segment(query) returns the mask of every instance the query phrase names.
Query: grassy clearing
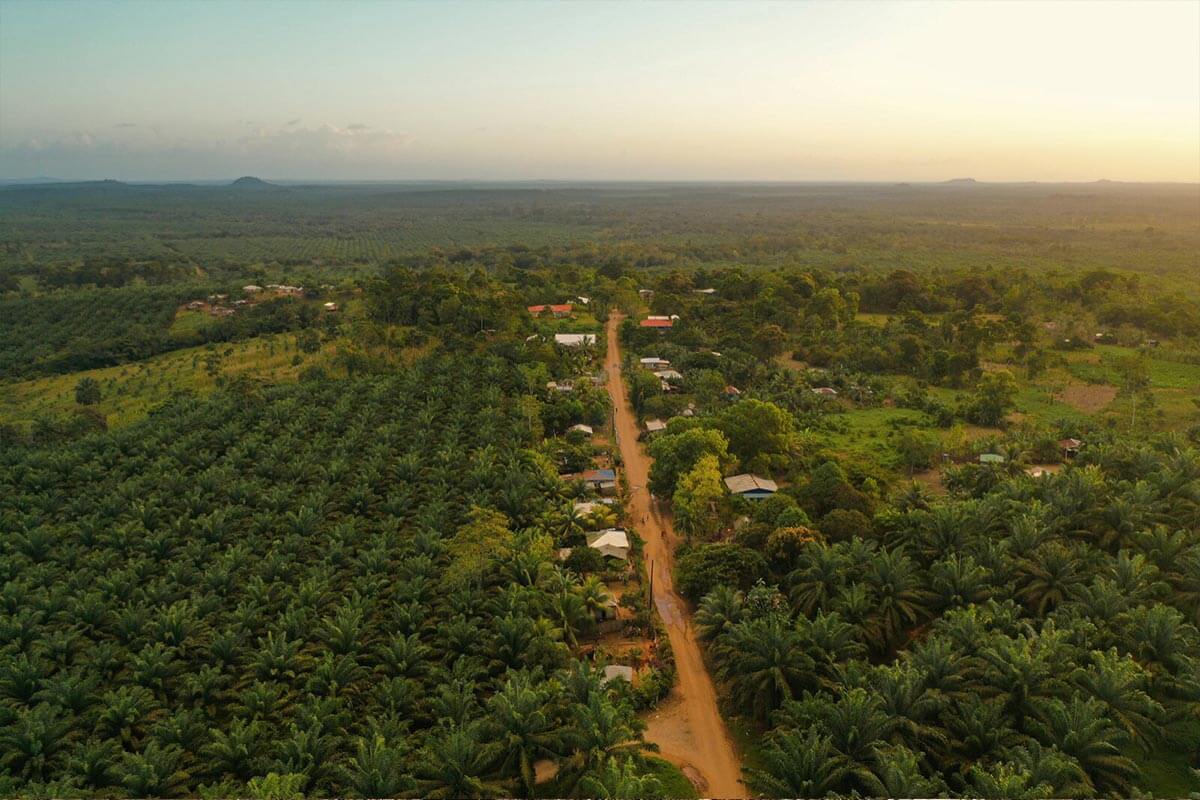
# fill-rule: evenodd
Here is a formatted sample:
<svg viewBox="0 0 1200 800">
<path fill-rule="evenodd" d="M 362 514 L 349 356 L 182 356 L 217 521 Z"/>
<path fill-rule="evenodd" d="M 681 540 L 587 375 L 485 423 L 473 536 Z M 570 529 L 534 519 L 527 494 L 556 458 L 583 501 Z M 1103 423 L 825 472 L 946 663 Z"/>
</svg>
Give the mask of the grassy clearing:
<svg viewBox="0 0 1200 800">
<path fill-rule="evenodd" d="M 216 318 L 203 311 L 194 311 L 183 309 L 177 312 L 174 320 L 168 331 L 171 336 L 178 338 L 189 338 L 215 322 Z"/>
<path fill-rule="evenodd" d="M 101 384 L 102 401 L 92 408 L 106 416 L 109 427 L 118 427 L 142 418 L 153 408 L 180 392 L 206 393 L 216 387 L 218 378 L 245 375 L 274 382 L 293 380 L 303 368 L 326 360 L 336 349 L 335 342 L 324 342 L 320 353 L 304 354 L 298 351 L 294 334 L 277 334 L 235 343 L 194 347 L 171 352 L 135 363 L 31 380 L 0 387 L 0 421 L 25 425 L 40 416 L 59 416 L 79 409 L 75 401 L 74 388 L 82 377 L 92 377 Z"/>
<path fill-rule="evenodd" d="M 678 767 L 660 758 L 654 757 L 647 757 L 647 764 L 648 768 L 647 773 L 655 776 L 660 782 L 662 789 L 661 797 L 681 800 L 691 800 L 699 797 L 696 788 Z"/>
<path fill-rule="evenodd" d="M 1177 723 L 1168 732 L 1165 745 L 1148 754 L 1136 753 L 1129 754 L 1139 765 L 1141 776 L 1138 784 L 1140 788 L 1156 797 L 1184 797 L 1200 792 L 1200 775 L 1191 766 L 1190 759 L 1200 746 L 1200 722 Z"/>
</svg>

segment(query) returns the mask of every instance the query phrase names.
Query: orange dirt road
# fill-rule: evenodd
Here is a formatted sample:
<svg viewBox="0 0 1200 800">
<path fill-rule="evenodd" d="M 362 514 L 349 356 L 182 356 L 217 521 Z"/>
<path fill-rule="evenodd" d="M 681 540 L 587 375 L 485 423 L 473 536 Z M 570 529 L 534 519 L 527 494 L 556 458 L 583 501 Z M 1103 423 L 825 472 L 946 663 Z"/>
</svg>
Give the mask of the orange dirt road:
<svg viewBox="0 0 1200 800">
<path fill-rule="evenodd" d="M 615 313 L 608 323 L 605 366 L 614 408 L 614 425 L 629 489 L 627 511 L 632 524 L 645 541 L 644 553 L 648 574 L 652 574 L 654 605 L 665 625 L 676 663 L 677 685 L 670 700 L 648 719 L 646 739 L 660 745 L 662 756 L 683 769 L 690 776 L 698 776 L 702 796 L 713 798 L 741 798 L 749 796 L 741 781 L 741 764 L 718 709 L 715 688 L 704 664 L 685 601 L 674 592 L 672 571 L 675 536 L 669 513 L 651 496 L 647 486 L 651 460 L 638 444 L 639 427 L 623 384 L 618 334 L 621 316 Z"/>
</svg>

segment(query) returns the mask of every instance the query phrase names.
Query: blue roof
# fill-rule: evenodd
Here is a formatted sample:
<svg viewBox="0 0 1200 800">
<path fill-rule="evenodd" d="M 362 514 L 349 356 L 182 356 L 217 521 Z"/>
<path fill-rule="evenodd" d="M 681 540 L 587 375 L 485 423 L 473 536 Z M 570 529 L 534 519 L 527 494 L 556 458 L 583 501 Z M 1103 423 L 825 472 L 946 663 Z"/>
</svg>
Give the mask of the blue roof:
<svg viewBox="0 0 1200 800">
<path fill-rule="evenodd" d="M 582 474 L 585 480 L 598 481 L 610 481 L 615 480 L 615 471 L 611 469 L 596 469 L 586 471 Z"/>
</svg>

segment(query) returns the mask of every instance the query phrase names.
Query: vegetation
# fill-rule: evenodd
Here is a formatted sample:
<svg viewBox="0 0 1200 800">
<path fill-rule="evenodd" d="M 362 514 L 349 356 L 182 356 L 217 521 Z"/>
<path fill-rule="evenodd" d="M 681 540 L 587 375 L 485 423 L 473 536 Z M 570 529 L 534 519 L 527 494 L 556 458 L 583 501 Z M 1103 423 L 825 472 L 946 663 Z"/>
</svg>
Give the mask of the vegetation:
<svg viewBox="0 0 1200 800">
<path fill-rule="evenodd" d="M 630 529 L 631 568 L 586 546 L 585 532 L 623 523 L 621 498 L 606 506 L 573 474 L 615 466 L 600 364 L 606 320 L 619 310 L 631 401 L 639 416 L 668 423 L 648 440 L 651 491 L 675 512 L 675 585 L 689 601 L 724 708 L 747 735 L 746 782 L 760 796 L 1181 796 L 1195 791 L 1200 704 L 1200 320 L 1194 187 L 499 187 L 136 187 L 110 183 L 0 190 L 0 794 L 15 796 L 536 796 L 679 797 L 697 794 L 680 771 L 651 755 L 640 714 L 668 693 L 674 676 L 672 656 L 641 637 L 635 686 L 601 678 L 617 585 L 622 636 L 654 624 L 638 575 L 640 538 Z M 722 479 L 743 472 L 778 483 L 769 499 L 732 497 Z M 241 286 L 274 282 L 310 287 L 299 297 L 242 294 Z M 227 317 L 187 305 L 216 293 L 246 301 Z M 596 334 L 595 346 L 556 345 L 557 333 Z M 645 314 L 678 316 L 669 330 L 638 326 Z M 636 364 L 650 355 L 671 362 L 666 378 Z M 571 303 L 569 313 L 530 315 L 527 306 Z"/>
</svg>

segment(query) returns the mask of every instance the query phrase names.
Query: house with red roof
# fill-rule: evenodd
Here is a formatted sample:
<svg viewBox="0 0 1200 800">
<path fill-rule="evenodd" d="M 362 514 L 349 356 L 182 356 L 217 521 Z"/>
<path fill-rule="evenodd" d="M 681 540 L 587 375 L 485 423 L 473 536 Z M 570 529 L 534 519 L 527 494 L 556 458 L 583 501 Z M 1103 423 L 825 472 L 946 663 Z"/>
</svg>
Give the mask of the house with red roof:
<svg viewBox="0 0 1200 800">
<path fill-rule="evenodd" d="M 562 318 L 570 315 L 573 308 L 572 304 L 556 304 L 546 305 L 533 305 L 526 308 L 528 312 L 536 316 L 548 312 L 552 314 L 555 318 Z"/>
<path fill-rule="evenodd" d="M 668 329 L 673 327 L 674 320 L 667 318 L 651 318 L 640 321 L 640 327 L 647 328 Z"/>
</svg>

